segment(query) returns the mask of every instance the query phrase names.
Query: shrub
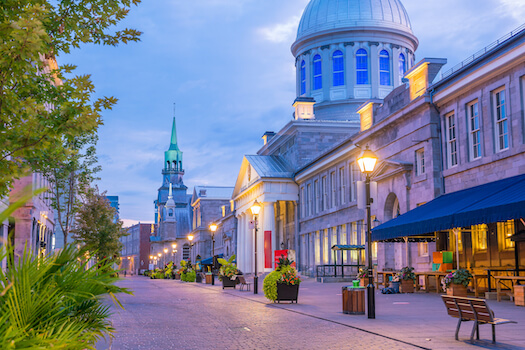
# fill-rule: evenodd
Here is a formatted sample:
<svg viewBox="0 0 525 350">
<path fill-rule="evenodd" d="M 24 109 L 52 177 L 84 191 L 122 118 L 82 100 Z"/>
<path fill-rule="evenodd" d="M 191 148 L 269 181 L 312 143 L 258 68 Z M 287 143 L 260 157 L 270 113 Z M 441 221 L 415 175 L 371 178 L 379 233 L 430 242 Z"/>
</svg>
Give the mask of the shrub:
<svg viewBox="0 0 525 350">
<path fill-rule="evenodd" d="M 230 279 L 234 276 L 240 274 L 242 274 L 238 269 L 236 265 L 233 261 L 235 259 L 235 255 L 232 255 L 228 260 L 222 259 L 224 258 L 219 258 L 218 261 L 221 265 L 220 269 L 219 270 L 219 278 L 222 282 L 223 278 L 228 278 Z"/>
<path fill-rule="evenodd" d="M 413 271 L 414 271 L 414 268 L 412 267 L 407 266 L 402 268 L 400 273 L 398 274 L 401 280 L 411 280 L 415 281 L 416 279 L 416 277 Z"/>
<path fill-rule="evenodd" d="M 296 269 L 289 265 L 285 265 L 279 268 L 272 272 L 266 276 L 263 282 L 263 291 L 267 299 L 274 301 L 277 299 L 277 284 L 282 278 L 283 274 L 286 275 L 294 274 L 298 279 Z M 300 284 L 300 279 L 299 282 Z"/>
<path fill-rule="evenodd" d="M 188 270 L 188 272 L 184 273 L 181 274 L 181 281 L 188 282 L 195 282 L 196 278 L 196 272 L 193 270 Z"/>
<path fill-rule="evenodd" d="M 443 289 L 446 290 L 446 288 L 450 286 L 450 284 L 454 283 L 457 284 L 461 284 L 466 287 L 467 287 L 473 277 L 469 270 L 465 269 L 459 269 L 446 275 L 442 280 Z"/>
</svg>

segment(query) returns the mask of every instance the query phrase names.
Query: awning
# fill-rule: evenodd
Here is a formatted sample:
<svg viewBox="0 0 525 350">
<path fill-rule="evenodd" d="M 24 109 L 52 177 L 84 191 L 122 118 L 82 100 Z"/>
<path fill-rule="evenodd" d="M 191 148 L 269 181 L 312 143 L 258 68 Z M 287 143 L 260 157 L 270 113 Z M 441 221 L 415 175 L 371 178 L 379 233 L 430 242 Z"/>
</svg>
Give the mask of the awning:
<svg viewBox="0 0 525 350">
<path fill-rule="evenodd" d="M 372 230 L 372 241 L 386 240 L 401 237 L 418 235 L 457 228 L 480 224 L 506 221 L 525 217 L 525 175 L 520 175 L 448 194 L 443 195 L 431 201 L 377 227 Z"/>
<path fill-rule="evenodd" d="M 332 250 L 340 250 L 344 251 L 349 250 L 364 250 L 366 246 L 362 245 L 334 245 L 333 247 L 332 245 Z"/>
<path fill-rule="evenodd" d="M 209 258 L 204 259 L 199 262 L 203 265 L 212 265 L 213 263 L 213 257 L 209 257 Z M 223 258 L 223 254 L 222 253 L 215 256 L 218 258 Z"/>
</svg>

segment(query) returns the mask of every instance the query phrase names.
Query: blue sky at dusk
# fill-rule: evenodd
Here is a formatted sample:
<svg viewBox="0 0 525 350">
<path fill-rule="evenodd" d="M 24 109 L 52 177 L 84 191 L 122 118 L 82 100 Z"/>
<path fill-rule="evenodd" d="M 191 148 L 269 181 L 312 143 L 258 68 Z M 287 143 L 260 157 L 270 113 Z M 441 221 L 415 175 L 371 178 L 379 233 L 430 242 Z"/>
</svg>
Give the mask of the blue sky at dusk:
<svg viewBox="0 0 525 350">
<path fill-rule="evenodd" d="M 120 215 L 122 219 L 152 222 L 154 210 L 153 201 L 161 184 L 164 152 L 169 146 L 174 102 L 176 106 L 179 147 L 184 153 L 185 183 L 190 194 L 196 185 L 234 186 L 244 153 L 253 155 L 262 145 L 262 136 L 265 131 L 277 131 L 292 118 L 295 95 L 295 75 L 294 58 L 290 52 L 300 18 L 309 0 L 143 0 L 142 4 L 134 8 L 121 26 L 131 27 L 143 31 L 142 42 L 114 47 L 89 45 L 59 58 L 60 63 L 78 64 L 77 74 L 91 74 L 99 96 L 115 96 L 120 100 L 113 110 L 104 112 L 104 123 L 99 132 L 98 155 L 102 167 L 100 189 L 120 197 Z M 410 16 L 413 30 L 420 42 L 415 61 L 427 57 L 448 58 L 446 70 L 521 25 L 525 16 L 525 0 L 401 0 Z"/>
</svg>

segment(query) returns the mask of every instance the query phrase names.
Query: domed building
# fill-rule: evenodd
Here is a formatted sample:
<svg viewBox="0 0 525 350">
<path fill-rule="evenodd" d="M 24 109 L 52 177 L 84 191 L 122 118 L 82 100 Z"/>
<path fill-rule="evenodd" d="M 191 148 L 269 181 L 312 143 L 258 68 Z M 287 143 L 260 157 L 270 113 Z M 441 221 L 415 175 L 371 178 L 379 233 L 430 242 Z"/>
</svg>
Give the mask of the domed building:
<svg viewBox="0 0 525 350">
<path fill-rule="evenodd" d="M 311 0 L 304 11 L 298 28 L 297 37 L 291 48 L 292 53 L 296 59 L 297 75 L 296 82 L 297 98 L 313 98 L 315 102 L 315 119 L 348 120 L 359 118 L 356 109 L 366 101 L 373 99 L 382 99 L 398 86 L 402 84 L 403 75 L 413 66 L 415 59 L 414 53 L 418 46 L 418 40 L 413 33 L 407 12 L 399 0 Z"/>
</svg>

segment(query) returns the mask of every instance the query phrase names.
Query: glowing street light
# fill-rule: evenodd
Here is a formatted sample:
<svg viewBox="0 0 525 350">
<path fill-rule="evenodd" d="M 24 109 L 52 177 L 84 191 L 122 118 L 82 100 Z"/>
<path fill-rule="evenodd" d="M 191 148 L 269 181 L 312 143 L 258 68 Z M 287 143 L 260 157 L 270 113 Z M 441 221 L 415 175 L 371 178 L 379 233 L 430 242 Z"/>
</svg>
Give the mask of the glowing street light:
<svg viewBox="0 0 525 350">
<path fill-rule="evenodd" d="M 367 288 L 368 310 L 368 319 L 375 319 L 375 290 L 373 282 L 372 252 L 371 237 L 371 205 L 372 201 L 370 193 L 370 177 L 379 158 L 366 146 L 366 148 L 357 160 L 357 162 L 361 170 L 366 176 L 365 184 L 366 194 L 367 231 L 367 244 L 368 266 L 368 283 Z"/>
<path fill-rule="evenodd" d="M 212 283 L 210 284 L 214 285 L 214 278 L 213 269 L 215 266 L 215 257 L 214 250 L 215 238 L 214 240 L 215 233 L 218 227 L 218 225 L 214 223 L 213 223 L 209 225 L 209 227 L 211 232 L 212 242 Z"/>
<path fill-rule="evenodd" d="M 254 216 L 254 231 L 255 229 L 254 237 L 255 241 L 254 246 L 255 267 L 254 286 L 254 294 L 258 294 L 258 281 L 257 254 L 257 236 L 258 216 L 260 212 L 261 208 L 261 206 L 256 199 L 254 203 L 250 208 L 252 213 Z"/>
<path fill-rule="evenodd" d="M 191 253 L 193 244 L 192 242 L 194 238 L 195 237 L 191 234 L 190 233 L 187 237 L 190 242 L 190 255 L 189 260 L 191 265 Z"/>
</svg>

